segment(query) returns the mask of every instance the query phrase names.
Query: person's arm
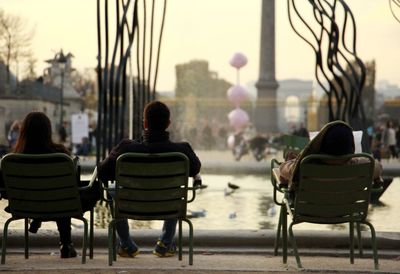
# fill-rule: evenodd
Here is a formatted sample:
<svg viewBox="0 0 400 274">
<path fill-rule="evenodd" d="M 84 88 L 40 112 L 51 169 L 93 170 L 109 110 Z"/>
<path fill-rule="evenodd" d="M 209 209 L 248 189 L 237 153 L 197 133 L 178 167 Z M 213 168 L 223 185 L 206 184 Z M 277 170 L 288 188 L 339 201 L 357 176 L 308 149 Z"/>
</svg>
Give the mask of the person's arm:
<svg viewBox="0 0 400 274">
<path fill-rule="evenodd" d="M 113 148 L 109 154 L 103 161 L 99 163 L 97 168 L 98 172 L 98 177 L 102 182 L 106 182 L 111 180 L 115 180 L 115 173 L 116 161 L 119 155 L 123 153 L 124 149 L 128 144 L 131 140 L 122 140 L 117 146 Z"/>
<path fill-rule="evenodd" d="M 186 147 L 185 150 L 185 155 L 188 157 L 189 161 L 189 167 L 190 165 L 189 174 L 190 177 L 194 177 L 198 174 L 199 174 L 201 167 L 201 163 L 199 159 L 193 150 L 189 143 L 184 143 Z"/>
<path fill-rule="evenodd" d="M 296 160 L 296 158 L 292 159 L 291 159 L 284 162 L 279 166 L 280 176 L 280 185 L 289 185 L 290 183 L 290 181 L 293 175 L 292 173 L 293 173 Z"/>
<path fill-rule="evenodd" d="M 383 181 L 382 177 L 382 173 L 383 169 L 381 163 L 377 160 L 375 158 L 374 163 L 373 180 L 376 181 Z M 364 163 L 368 161 L 367 158 L 361 157 L 357 157 L 359 158 L 353 158 L 352 161 L 353 164 L 357 164 Z"/>
</svg>

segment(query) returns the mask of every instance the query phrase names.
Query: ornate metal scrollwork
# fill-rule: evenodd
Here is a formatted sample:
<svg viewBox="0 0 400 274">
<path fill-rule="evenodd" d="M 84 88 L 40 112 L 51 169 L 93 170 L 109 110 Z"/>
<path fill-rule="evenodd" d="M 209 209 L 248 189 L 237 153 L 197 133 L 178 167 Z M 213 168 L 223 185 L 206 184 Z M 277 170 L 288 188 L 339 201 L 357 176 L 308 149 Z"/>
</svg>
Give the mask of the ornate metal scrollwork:
<svg viewBox="0 0 400 274">
<path fill-rule="evenodd" d="M 389 0 L 389 4 L 391 12 L 395 19 L 400 23 L 400 0 Z"/>
<path fill-rule="evenodd" d="M 129 136 L 137 138 L 141 133 L 143 108 L 147 103 L 155 98 L 156 86 L 161 43 L 165 18 L 167 0 L 162 1 L 148 0 L 116 0 L 114 5 L 107 0 L 97 0 L 98 59 L 97 71 L 98 83 L 98 110 L 97 133 L 97 149 L 96 154 L 97 162 L 105 157 L 106 153 L 124 138 Z M 111 35 L 115 35 L 113 42 L 109 39 Z M 159 27 L 155 29 L 156 21 L 160 23 Z M 113 22 L 109 20 L 112 14 Z"/>
<path fill-rule="evenodd" d="M 354 17 L 350 9 L 344 0 L 309 0 L 308 5 L 304 6 L 306 8 L 305 13 L 308 12 L 307 17 L 299 8 L 295 0 L 288 0 L 288 14 L 290 25 L 298 36 L 311 46 L 315 54 L 316 61 L 315 72 L 316 80 L 325 92 L 328 103 L 329 121 L 340 119 L 348 122 L 356 129 L 365 129 L 365 115 L 362 100 L 362 94 L 366 76 L 366 69 L 364 64 L 357 54 L 356 47 L 356 25 Z M 305 1 L 301 0 L 303 5 Z"/>
</svg>

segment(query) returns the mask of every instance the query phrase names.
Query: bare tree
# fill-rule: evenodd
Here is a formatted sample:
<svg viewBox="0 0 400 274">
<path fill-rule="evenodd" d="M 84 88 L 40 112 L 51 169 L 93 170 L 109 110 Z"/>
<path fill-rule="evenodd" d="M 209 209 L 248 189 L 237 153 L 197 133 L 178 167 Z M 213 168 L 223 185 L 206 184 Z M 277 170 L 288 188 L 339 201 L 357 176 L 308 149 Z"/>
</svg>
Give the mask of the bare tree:
<svg viewBox="0 0 400 274">
<path fill-rule="evenodd" d="M 0 10 L 0 59 L 5 63 L 6 69 L 6 78 L 7 84 L 10 84 L 10 74 L 11 66 L 14 65 L 16 66 L 16 72 L 18 77 L 19 66 L 20 62 L 31 57 L 32 55 L 30 49 L 31 43 L 33 36 L 33 30 L 28 30 L 25 22 L 18 16 L 4 13 L 4 11 Z"/>
</svg>

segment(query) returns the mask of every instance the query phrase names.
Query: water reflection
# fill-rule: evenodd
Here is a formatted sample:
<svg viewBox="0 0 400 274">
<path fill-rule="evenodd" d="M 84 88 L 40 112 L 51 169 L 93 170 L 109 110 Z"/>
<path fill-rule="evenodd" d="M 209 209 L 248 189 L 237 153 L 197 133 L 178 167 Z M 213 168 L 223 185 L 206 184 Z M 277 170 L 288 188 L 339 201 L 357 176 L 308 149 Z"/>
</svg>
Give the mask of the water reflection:
<svg viewBox="0 0 400 274">
<path fill-rule="evenodd" d="M 276 225 L 273 221 L 277 211 L 279 212 L 279 209 L 276 209 L 276 207 L 274 203 L 273 198 L 270 194 L 264 194 L 259 197 L 259 205 L 258 209 L 261 217 L 259 222 L 258 223 L 258 228 L 263 229 L 275 229 Z"/>
<path fill-rule="evenodd" d="M 279 216 L 279 207 L 273 206 L 272 186 L 267 176 L 259 176 L 245 175 L 241 176 L 223 175 L 203 175 L 203 182 L 209 186 L 197 193 L 196 200 L 188 205 L 188 212 L 197 218 L 191 218 L 195 229 L 275 229 L 277 225 Z M 397 213 L 400 212 L 400 203 L 398 199 L 400 192 L 400 178 L 396 178 L 388 189 L 381 198 L 381 203 L 377 205 L 371 205 L 368 217 L 368 221 L 372 223 L 377 231 L 400 231 L 400 220 Z M 95 224 L 96 228 L 107 228 L 111 218 L 110 212 L 104 203 L 99 203 L 95 209 Z M 324 225 L 300 224 L 295 226 L 295 229 L 302 229 L 321 230 L 325 229 L 334 230 L 347 230 L 349 225 Z M 130 221 L 131 228 L 149 228 L 160 229 L 163 222 L 155 221 Z M 2 210 L 7 204 L 7 200 L 0 200 L 0 218 L 3 224 L 10 215 Z M 227 195 L 226 194 L 228 186 L 228 182 L 240 187 Z M 54 222 L 44 222 L 41 229 L 51 228 L 56 228 Z M 11 228 L 23 228 L 23 221 L 11 222 Z M 81 225 L 80 221 L 73 220 L 74 227 L 78 227 Z"/>
</svg>

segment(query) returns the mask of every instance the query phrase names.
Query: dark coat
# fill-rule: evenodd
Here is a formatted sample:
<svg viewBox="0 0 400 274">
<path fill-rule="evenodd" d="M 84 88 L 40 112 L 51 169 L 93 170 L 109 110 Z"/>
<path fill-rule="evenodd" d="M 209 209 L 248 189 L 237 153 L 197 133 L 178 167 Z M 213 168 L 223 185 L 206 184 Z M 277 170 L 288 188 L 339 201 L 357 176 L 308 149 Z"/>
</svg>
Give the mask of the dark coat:
<svg viewBox="0 0 400 274">
<path fill-rule="evenodd" d="M 104 159 L 98 166 L 98 176 L 100 180 L 104 182 L 115 179 L 115 173 L 116 159 L 122 154 L 127 152 L 148 153 L 180 152 L 184 154 L 188 157 L 190 169 L 189 172 L 189 176 L 192 177 L 196 175 L 200 172 L 201 165 L 200 161 L 194 152 L 189 143 L 185 142 L 170 142 L 168 132 L 164 132 L 145 131 L 143 135 L 143 141 L 126 139 L 121 141 L 117 146 L 113 148 L 107 158 Z"/>
</svg>

